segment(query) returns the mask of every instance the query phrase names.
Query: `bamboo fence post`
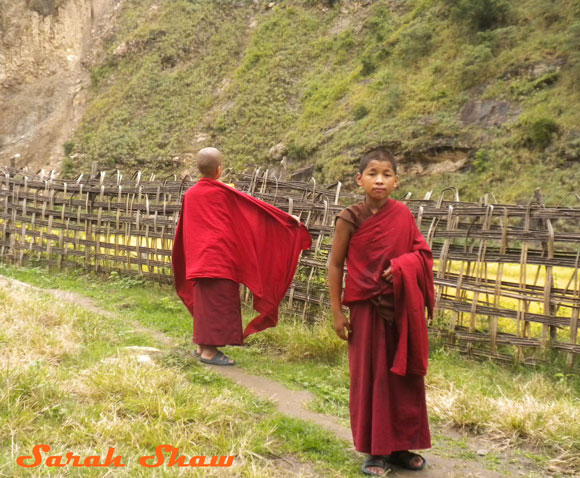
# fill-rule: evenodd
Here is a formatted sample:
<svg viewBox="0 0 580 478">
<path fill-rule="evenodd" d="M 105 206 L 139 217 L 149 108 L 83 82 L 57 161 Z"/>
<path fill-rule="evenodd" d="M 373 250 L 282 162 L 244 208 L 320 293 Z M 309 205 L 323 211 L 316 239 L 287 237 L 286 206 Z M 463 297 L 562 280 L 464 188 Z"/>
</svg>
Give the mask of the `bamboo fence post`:
<svg viewBox="0 0 580 478">
<path fill-rule="evenodd" d="M 500 257 L 499 259 L 494 290 L 494 308 L 497 309 L 500 307 L 501 292 L 504 264 L 502 259 L 506 254 L 508 247 L 508 213 L 507 208 L 504 208 L 504 213 L 500 220 L 501 233 L 501 237 L 499 253 Z M 492 353 L 496 354 L 498 353 L 497 346 L 498 322 L 498 317 L 494 314 L 492 317 L 490 324 L 490 345 Z"/>
<path fill-rule="evenodd" d="M 485 282 L 485 303 L 488 307 L 490 303 L 491 304 L 489 296 L 488 281 L 489 277 L 488 266 L 488 262 L 489 261 L 485 260 L 486 257 L 484 253 L 484 259 L 482 266 L 482 278 Z M 481 201 L 482 206 L 490 207 L 492 208 L 489 223 L 488 229 L 492 229 L 493 217 L 493 206 L 489 202 L 489 193 L 485 193 Z M 488 314 L 487 317 L 487 321 L 490 332 L 490 345 L 491 343 L 491 335 L 492 315 Z M 485 247 L 487 253 L 487 244 L 489 240 L 485 239 Z"/>
<path fill-rule="evenodd" d="M 311 177 L 309 181 L 313 183 L 312 190 L 312 202 L 316 201 L 315 200 L 316 183 L 316 179 L 315 181 L 314 177 Z"/>
<path fill-rule="evenodd" d="M 267 169 L 266 169 L 263 176 L 262 180 L 262 184 L 259 192 L 263 194 L 266 193 L 268 184 L 268 174 L 269 170 Z"/>
<path fill-rule="evenodd" d="M 160 236 L 158 240 L 158 245 L 160 246 L 159 251 L 168 250 L 170 249 L 169 245 L 169 241 L 165 238 L 165 232 L 166 226 L 164 225 L 160 227 L 160 233 L 159 231 Z M 160 262 L 162 259 L 165 264 L 166 264 L 166 262 L 165 255 L 161 255 L 161 252 L 159 252 L 159 258 Z M 171 264 L 169 264 L 169 267 L 171 267 Z"/>
<path fill-rule="evenodd" d="M 448 258 L 450 243 L 451 241 L 450 236 L 446 236 L 440 255 L 437 273 L 437 279 L 446 279 L 448 275 L 447 267 L 448 265 Z M 435 309 L 432 314 L 435 316 L 438 310 L 441 299 L 445 292 L 446 288 L 444 285 L 436 284 L 435 305 Z M 454 209 L 452 205 L 448 205 L 448 212 L 446 230 L 447 232 L 451 232 L 454 228 Z M 438 207 L 440 207 L 439 203 Z"/>
<path fill-rule="evenodd" d="M 527 299 L 527 266 L 529 242 L 529 239 L 523 239 L 520 258 L 520 272 L 519 285 L 522 296 L 518 298 L 517 325 L 517 332 L 518 336 L 525 338 L 529 335 L 530 324 L 526 319 L 526 315 L 529 309 L 529 302 Z M 530 220 L 532 203 L 528 204 L 528 205 L 524 219 L 524 233 L 530 233 Z M 521 362 L 524 357 L 523 347 L 519 345 L 517 347 L 517 362 Z"/>
<path fill-rule="evenodd" d="M 37 228 L 39 233 L 37 248 L 37 260 L 40 262 L 42 255 L 44 236 L 44 226 L 41 224 L 45 221 L 46 209 L 46 203 L 43 201 L 41 205 L 40 220 L 39 218 L 40 224 L 37 224 Z M 38 189 L 35 193 L 35 205 L 38 200 L 38 196 L 41 196 Z M 47 267 L 48 269 L 48 264 Z"/>
<path fill-rule="evenodd" d="M 102 225 L 102 216 L 103 210 L 102 203 L 104 203 L 104 185 L 101 183 L 104 179 L 104 172 L 101 172 L 101 178 L 99 202 L 99 206 L 97 210 L 97 220 L 95 230 L 95 259 L 94 270 L 99 272 L 99 260 L 101 263 L 106 269 L 106 265 L 101 257 L 101 247 Z"/>
<path fill-rule="evenodd" d="M 50 264 L 50 259 L 52 251 L 52 240 L 48 238 L 46 240 L 46 249 L 47 263 L 47 267 L 49 270 L 51 269 Z M 47 234 L 50 234 L 52 230 L 53 219 L 53 215 L 49 213 L 47 224 Z"/>
<path fill-rule="evenodd" d="M 577 344 L 578 336 L 578 325 L 580 313 L 580 283 L 579 270 L 580 248 L 579 248 L 576 256 L 575 269 L 573 274 L 574 282 L 574 293 L 572 297 L 574 304 L 572 310 L 570 326 L 570 344 L 575 345 Z M 574 353 L 570 352 L 567 358 L 567 365 L 570 369 L 574 363 Z"/>
<path fill-rule="evenodd" d="M 340 181 L 338 181 L 336 190 L 334 204 L 337 205 L 339 204 L 339 201 L 342 184 Z"/>
<path fill-rule="evenodd" d="M 75 258 L 75 262 L 77 262 L 77 257 L 78 257 L 75 253 L 81 251 L 80 244 L 79 234 L 80 230 L 81 218 L 80 210 L 81 208 L 80 203 L 76 210 L 76 227 L 73 228 L 74 234 L 73 232 L 74 237 L 73 248 L 73 253 Z M 83 188 L 80 188 L 81 193 Z M 72 198 L 71 203 L 72 205 Z"/>
<path fill-rule="evenodd" d="M 63 262 L 66 263 L 67 256 L 68 252 L 68 247 L 65 243 L 65 235 L 68 239 L 69 235 L 68 231 L 70 224 L 70 218 L 66 218 L 63 222 L 64 226 L 64 229 L 61 229 L 59 237 L 59 247 L 62 251 L 62 253 L 58 255 L 58 259 L 57 266 L 61 270 L 63 266 Z M 67 206 L 63 205 L 63 208 Z"/>
<path fill-rule="evenodd" d="M 22 190 L 23 195 L 22 204 L 22 218 L 21 222 L 20 245 L 16 246 L 16 236 L 11 244 L 11 248 L 15 254 L 18 247 L 18 260 L 17 262 L 18 266 L 22 266 L 24 259 L 26 244 L 26 239 L 27 203 L 29 192 L 29 184 L 28 177 L 24 177 L 24 186 Z M 19 186 L 15 186 L 13 189 L 12 202 L 13 211 L 12 212 L 12 222 L 16 229 L 17 213 L 17 208 L 20 201 L 19 194 L 21 190 Z M 31 219 L 31 225 L 34 225 L 34 213 Z M 33 242 L 31 239 L 30 245 L 31 247 Z"/>
<path fill-rule="evenodd" d="M 418 209 L 418 210 L 416 218 L 416 224 L 418 229 L 420 229 L 423 217 L 424 211 L 424 207 L 422 204 Z"/>
<path fill-rule="evenodd" d="M 572 207 L 537 208 L 531 202 L 526 210 L 516 205 L 503 205 L 500 214 L 486 195 L 479 203 L 461 203 L 455 190 L 454 203 L 431 200 L 429 192 L 421 201 L 405 199 L 440 263 L 436 272 L 437 308 L 451 312 L 450 321 L 437 326 L 455 346 L 474 354 L 505 360 L 507 355 L 497 352 L 501 343 L 516 347 L 516 359 L 522 360 L 525 352 L 555 350 L 564 352 L 568 366 L 574 366 L 574 359 L 580 352 L 578 333 L 580 298 L 578 268 L 580 233 L 567 226 L 555 232 L 552 226 L 555 220 L 580 220 L 580 209 Z M 6 171 L 0 165 L 0 260 L 24 263 L 27 257 L 35 258 L 51 267 L 75 264 L 100 270 L 120 270 L 132 275 L 136 273 L 161 281 L 170 279 L 172 242 L 183 192 L 191 178 L 156 181 L 154 175 L 145 183 L 138 171 L 125 183 L 120 172 L 108 179 L 103 172 L 68 183 L 55 177 L 54 171 L 33 174 L 24 170 Z M 332 234 L 333 219 L 343 198 L 354 199 L 351 193 L 341 193 L 341 183 L 326 187 L 314 181 L 284 181 L 256 169 L 251 175 L 239 175 L 238 189 L 251 191 L 264 200 L 301 217 L 313 235 L 313 249 L 301 255 L 299 273 L 287 294 L 287 308 L 308 321 L 327 302 L 324 278 L 329 249 L 326 239 Z M 572 272 L 565 288 L 558 287 L 555 277 L 560 267 Z M 506 273 L 506 263 L 520 265 L 519 278 Z M 505 333 L 504 322 L 514 322 L 518 328 L 515 336 Z M 558 341 L 556 327 L 561 327 L 569 339 Z M 504 299 L 517 302 L 517 311 L 505 306 Z M 489 331 L 480 326 L 479 318 L 487 317 Z M 536 268 L 531 277 L 529 267 Z M 497 270 L 490 265 L 497 262 Z"/>
<path fill-rule="evenodd" d="M 481 284 L 484 279 L 484 269 L 486 257 L 488 240 L 483 237 L 480 241 L 475 268 L 475 281 L 471 312 L 469 332 L 474 332 L 476 328 L 476 316 Z M 482 232 L 486 232 L 490 230 L 494 209 L 493 205 L 488 205 L 486 211 L 481 230 Z"/>
<path fill-rule="evenodd" d="M 11 242 L 11 236 L 14 235 L 10 232 L 12 227 L 16 227 L 12 223 L 11 210 L 9 206 L 9 199 L 13 185 L 11 179 L 10 172 L 5 172 L 5 179 L 6 185 L 5 189 L 6 193 L 4 197 L 4 215 L 6 219 L 3 221 L 2 228 L 2 245 L 0 249 L 0 258 L 3 258 L 7 256 Z"/>
<path fill-rule="evenodd" d="M 120 230 L 121 207 L 122 203 L 122 186 L 123 185 L 119 184 L 120 180 L 120 174 L 118 174 L 118 178 L 117 207 L 116 213 L 115 232 L 115 256 L 119 256 Z"/>
<path fill-rule="evenodd" d="M 545 267 L 545 278 L 544 291 L 543 312 L 547 319 L 551 321 L 553 314 L 552 302 L 553 276 L 553 266 L 548 263 Z M 556 327 L 547 323 L 543 325 L 541 344 L 544 353 L 546 353 L 548 345 L 548 340 L 556 340 Z M 546 225 L 548 233 L 547 250 L 547 258 L 551 261 L 554 257 L 554 231 L 550 219 L 546 219 Z"/>
</svg>

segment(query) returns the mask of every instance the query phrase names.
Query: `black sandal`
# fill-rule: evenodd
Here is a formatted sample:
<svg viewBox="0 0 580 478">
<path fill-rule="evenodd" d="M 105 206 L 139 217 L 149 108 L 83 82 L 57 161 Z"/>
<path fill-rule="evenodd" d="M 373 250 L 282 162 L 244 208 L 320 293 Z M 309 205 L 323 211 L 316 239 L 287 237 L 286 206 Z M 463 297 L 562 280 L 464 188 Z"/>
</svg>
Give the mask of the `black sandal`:
<svg viewBox="0 0 580 478">
<path fill-rule="evenodd" d="M 426 465 L 426 460 L 421 455 L 408 451 L 396 451 L 386 457 L 386 461 L 391 464 L 410 470 L 415 471 L 419 471 L 424 469 Z M 420 466 L 414 466 L 411 464 L 412 460 L 417 457 L 421 458 L 422 462 Z"/>
<path fill-rule="evenodd" d="M 222 366 L 231 366 L 235 365 L 235 361 L 230 362 L 231 359 L 222 352 L 218 351 L 215 356 L 211 359 L 206 359 L 200 356 L 200 361 L 206 364 Z"/>
<path fill-rule="evenodd" d="M 386 457 L 377 455 L 370 455 L 364 462 L 362 466 L 362 472 L 367 475 L 376 476 L 382 476 L 386 474 L 387 468 L 387 462 Z M 378 473 L 368 470 L 372 467 L 382 468 L 384 472 Z"/>
</svg>

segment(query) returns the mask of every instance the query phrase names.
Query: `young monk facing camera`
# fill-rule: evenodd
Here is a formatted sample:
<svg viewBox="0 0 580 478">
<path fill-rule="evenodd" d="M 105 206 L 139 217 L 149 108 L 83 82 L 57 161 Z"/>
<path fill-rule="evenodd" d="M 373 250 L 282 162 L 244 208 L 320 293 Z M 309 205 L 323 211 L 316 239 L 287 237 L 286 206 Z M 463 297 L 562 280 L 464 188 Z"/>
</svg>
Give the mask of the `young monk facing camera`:
<svg viewBox="0 0 580 478">
<path fill-rule="evenodd" d="M 405 205 L 389 197 L 398 184 L 397 167 L 393 154 L 382 148 L 377 148 L 362 156 L 356 181 L 365 191 L 365 200 L 347 208 L 337 216 L 328 275 L 332 311 L 335 331 L 343 339 L 349 341 L 350 393 L 351 425 L 355 448 L 369 455 L 361 468 L 365 474 L 377 476 L 385 474 L 389 463 L 413 470 L 422 470 L 427 462 L 423 457 L 408 450 L 426 449 L 431 447 L 426 407 L 424 377 L 427 369 L 428 347 L 425 306 L 432 315 L 434 296 L 431 251 L 417 227 L 410 211 Z M 345 259 L 348 271 L 343 294 L 342 288 Z M 350 308 L 350 320 L 343 314 L 342 303 Z"/>
<path fill-rule="evenodd" d="M 197 155 L 197 166 L 203 177 L 185 193 L 180 217 L 175 236 L 172 258 L 175 286 L 178 294 L 194 318 L 193 341 L 199 346 L 195 353 L 203 363 L 215 365 L 234 365 L 234 361 L 219 351 L 218 347 L 228 345 L 241 345 L 248 335 L 276 325 L 278 317 L 278 307 L 294 276 L 300 252 L 310 247 L 311 239 L 305 227 L 291 215 L 218 181 L 222 173 L 223 157 L 219 150 L 205 147 Z M 239 283 L 245 284 L 253 293 L 253 306 L 259 313 L 242 332 Z"/>
</svg>

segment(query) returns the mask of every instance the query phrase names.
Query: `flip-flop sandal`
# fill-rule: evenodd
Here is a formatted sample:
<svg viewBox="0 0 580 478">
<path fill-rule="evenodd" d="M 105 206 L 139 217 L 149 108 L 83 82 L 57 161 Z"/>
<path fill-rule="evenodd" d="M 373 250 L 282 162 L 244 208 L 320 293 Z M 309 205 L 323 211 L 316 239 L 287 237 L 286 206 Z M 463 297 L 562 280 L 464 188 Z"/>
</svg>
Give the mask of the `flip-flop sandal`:
<svg viewBox="0 0 580 478">
<path fill-rule="evenodd" d="M 202 356 L 201 355 L 197 350 L 194 350 L 193 353 L 194 357 L 198 359 Z"/>
<path fill-rule="evenodd" d="M 200 361 L 206 364 L 222 366 L 231 366 L 235 365 L 235 361 L 229 362 L 230 358 L 224 354 L 220 351 L 218 351 L 215 356 L 211 359 L 206 359 L 200 356 Z"/>
<path fill-rule="evenodd" d="M 382 476 L 386 474 L 387 470 L 387 459 L 383 456 L 369 456 L 364 462 L 362 466 L 362 472 L 367 475 L 376 476 Z M 367 469 L 374 467 L 383 468 L 383 472 L 379 473 L 374 472 Z"/>
<path fill-rule="evenodd" d="M 424 469 L 426 465 L 426 461 L 425 458 L 418 454 L 408 451 L 401 451 L 397 452 L 394 452 L 386 457 L 386 461 L 391 464 L 410 470 L 415 471 L 419 471 Z M 419 466 L 412 466 L 411 461 L 416 457 L 420 457 L 423 463 Z"/>
</svg>

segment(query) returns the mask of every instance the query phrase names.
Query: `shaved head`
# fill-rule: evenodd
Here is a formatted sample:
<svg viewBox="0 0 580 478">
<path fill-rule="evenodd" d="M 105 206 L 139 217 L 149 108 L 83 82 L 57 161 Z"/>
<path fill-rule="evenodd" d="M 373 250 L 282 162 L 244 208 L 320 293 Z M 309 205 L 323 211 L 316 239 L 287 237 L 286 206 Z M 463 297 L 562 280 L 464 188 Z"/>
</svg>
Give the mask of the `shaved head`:
<svg viewBox="0 0 580 478">
<path fill-rule="evenodd" d="M 222 165 L 223 160 L 223 156 L 221 152 L 217 149 L 213 147 L 208 147 L 200 150 L 197 155 L 197 166 L 201 174 L 205 177 L 212 177 L 218 172 L 218 168 Z"/>
</svg>

